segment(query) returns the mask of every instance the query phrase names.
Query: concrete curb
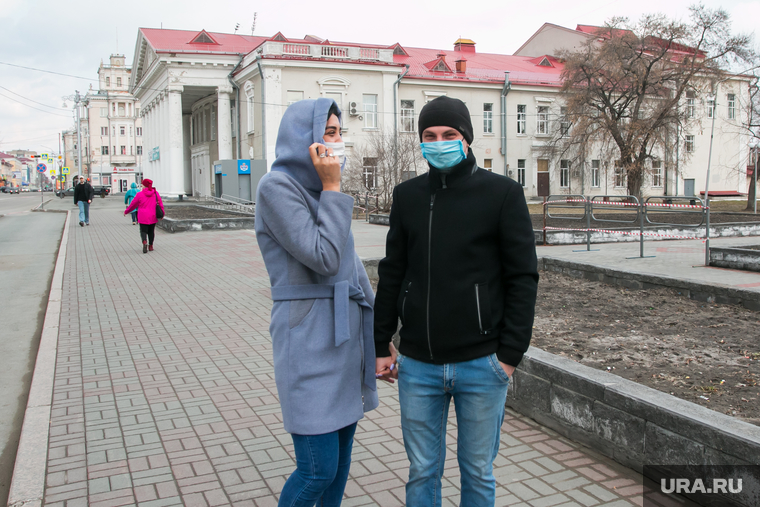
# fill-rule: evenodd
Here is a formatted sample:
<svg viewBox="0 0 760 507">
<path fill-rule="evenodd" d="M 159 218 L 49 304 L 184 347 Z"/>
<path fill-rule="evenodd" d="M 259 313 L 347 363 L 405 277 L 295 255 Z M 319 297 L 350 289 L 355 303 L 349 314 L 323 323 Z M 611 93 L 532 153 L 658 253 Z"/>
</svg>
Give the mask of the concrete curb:
<svg viewBox="0 0 760 507">
<path fill-rule="evenodd" d="M 724 248 L 720 247 L 710 247 L 710 265 L 719 267 L 757 272 L 760 272 L 760 250 L 747 248 L 737 247 Z"/>
<path fill-rule="evenodd" d="M 586 279 L 637 290 L 652 288 L 669 288 L 678 290 L 686 297 L 699 301 L 714 303 L 739 305 L 754 311 L 760 311 L 760 292 L 724 286 L 714 285 L 676 278 L 619 270 L 544 256 L 539 258 L 539 270 L 560 272 L 569 276 Z"/>
<path fill-rule="evenodd" d="M 20 438 L 8 500 L 8 505 L 12 507 L 29 507 L 42 505 L 44 496 L 47 460 L 48 442 L 54 381 L 57 355 L 57 345 L 62 299 L 62 287 L 71 215 L 68 211 L 55 265 L 44 322 Z"/>
<path fill-rule="evenodd" d="M 508 406 L 569 438 L 586 445 L 641 473 L 645 464 L 732 465 L 760 465 L 760 427 L 723 414 L 620 377 L 535 348 L 531 347 L 515 373 L 507 402 Z"/>
</svg>

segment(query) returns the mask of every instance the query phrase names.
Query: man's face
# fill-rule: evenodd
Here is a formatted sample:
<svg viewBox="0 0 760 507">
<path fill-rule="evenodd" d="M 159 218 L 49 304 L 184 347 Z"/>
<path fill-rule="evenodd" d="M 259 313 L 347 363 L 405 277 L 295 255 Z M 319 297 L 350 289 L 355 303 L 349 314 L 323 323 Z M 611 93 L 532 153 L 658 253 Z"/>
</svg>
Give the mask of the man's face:
<svg viewBox="0 0 760 507">
<path fill-rule="evenodd" d="M 428 143 L 428 142 L 451 141 L 462 140 L 464 151 L 467 153 L 469 145 L 460 132 L 452 127 L 444 126 L 437 126 L 435 127 L 429 127 L 424 130 L 422 134 L 422 142 Z"/>
</svg>

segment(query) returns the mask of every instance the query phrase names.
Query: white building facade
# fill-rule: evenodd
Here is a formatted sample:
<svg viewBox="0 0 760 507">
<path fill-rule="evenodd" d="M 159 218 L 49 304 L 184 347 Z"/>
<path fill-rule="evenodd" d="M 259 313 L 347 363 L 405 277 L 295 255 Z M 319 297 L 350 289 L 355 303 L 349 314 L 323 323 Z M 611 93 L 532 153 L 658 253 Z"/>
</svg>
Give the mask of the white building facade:
<svg viewBox="0 0 760 507">
<path fill-rule="evenodd" d="M 274 160 L 276 139 L 283 112 L 290 103 L 306 98 L 333 97 L 343 110 L 343 135 L 348 154 L 367 144 L 370 136 L 383 132 L 416 136 L 418 113 L 426 102 L 444 94 L 465 101 L 472 116 L 475 138 L 472 148 L 481 167 L 509 176 L 522 184 L 529 198 L 556 194 L 625 195 L 626 189 L 610 161 L 590 155 L 581 167 L 573 167 L 546 154 L 546 145 L 561 114 L 560 81 L 562 66 L 548 51 L 550 44 L 537 35 L 520 51 L 530 51 L 540 43 L 545 55 L 503 55 L 478 53 L 474 42 L 463 38 L 455 42 L 453 49 L 443 50 L 330 42 L 310 35 L 298 40 L 280 34 L 267 38 L 173 30 L 141 29 L 138 34 L 130 90 L 142 104 L 146 160 L 143 172 L 167 195 L 214 195 L 213 163 L 217 160 L 240 158 L 265 161 L 268 168 Z M 740 171 L 747 163 L 748 138 L 741 133 L 747 90 L 742 80 L 724 82 L 726 100 L 734 96 L 734 111 L 730 114 L 728 103 L 717 110 L 710 190 L 747 191 L 746 175 Z M 686 189 L 697 194 L 703 187 L 710 125 L 703 121 L 699 130 L 684 134 L 682 150 L 689 134 L 694 153 L 677 168 L 654 167 L 643 191 L 648 195 L 683 195 Z"/>
</svg>

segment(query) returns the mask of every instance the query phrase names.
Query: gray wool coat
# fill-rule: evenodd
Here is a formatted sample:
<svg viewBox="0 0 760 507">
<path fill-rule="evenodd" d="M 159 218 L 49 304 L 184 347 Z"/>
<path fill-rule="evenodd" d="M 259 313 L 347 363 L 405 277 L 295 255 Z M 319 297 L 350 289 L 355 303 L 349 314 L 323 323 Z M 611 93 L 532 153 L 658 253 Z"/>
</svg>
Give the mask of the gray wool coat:
<svg viewBox="0 0 760 507">
<path fill-rule="evenodd" d="M 273 302 L 270 329 L 273 345 L 275 379 L 282 409 L 284 427 L 289 433 L 312 435 L 332 432 L 359 421 L 365 412 L 377 407 L 373 321 L 374 294 L 363 266 L 355 251 L 351 225 L 353 197 L 337 192 L 321 192 L 321 186 L 300 173 L 310 170 L 317 176 L 313 165 L 300 159 L 302 153 L 306 155 L 312 138 L 323 132 L 331 99 L 307 100 L 291 105 L 283 118 L 283 126 L 292 130 L 284 139 L 282 125 L 277 145 L 277 159 L 271 171 L 262 178 L 257 191 L 255 229 L 258 242 L 271 281 Z M 308 129 L 314 131 L 300 141 L 293 133 L 294 113 L 314 122 Z M 318 116 L 323 109 L 325 114 L 320 127 Z"/>
</svg>

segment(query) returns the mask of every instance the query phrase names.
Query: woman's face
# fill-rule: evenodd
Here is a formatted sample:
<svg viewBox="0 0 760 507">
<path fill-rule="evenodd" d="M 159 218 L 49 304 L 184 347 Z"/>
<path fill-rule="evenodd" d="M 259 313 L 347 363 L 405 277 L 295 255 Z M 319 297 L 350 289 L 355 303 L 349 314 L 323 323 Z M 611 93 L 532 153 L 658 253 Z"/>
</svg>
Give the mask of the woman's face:
<svg viewBox="0 0 760 507">
<path fill-rule="evenodd" d="M 323 137 L 324 142 L 338 143 L 343 141 L 340 134 L 340 123 L 338 117 L 333 113 L 328 119 Z"/>
</svg>

